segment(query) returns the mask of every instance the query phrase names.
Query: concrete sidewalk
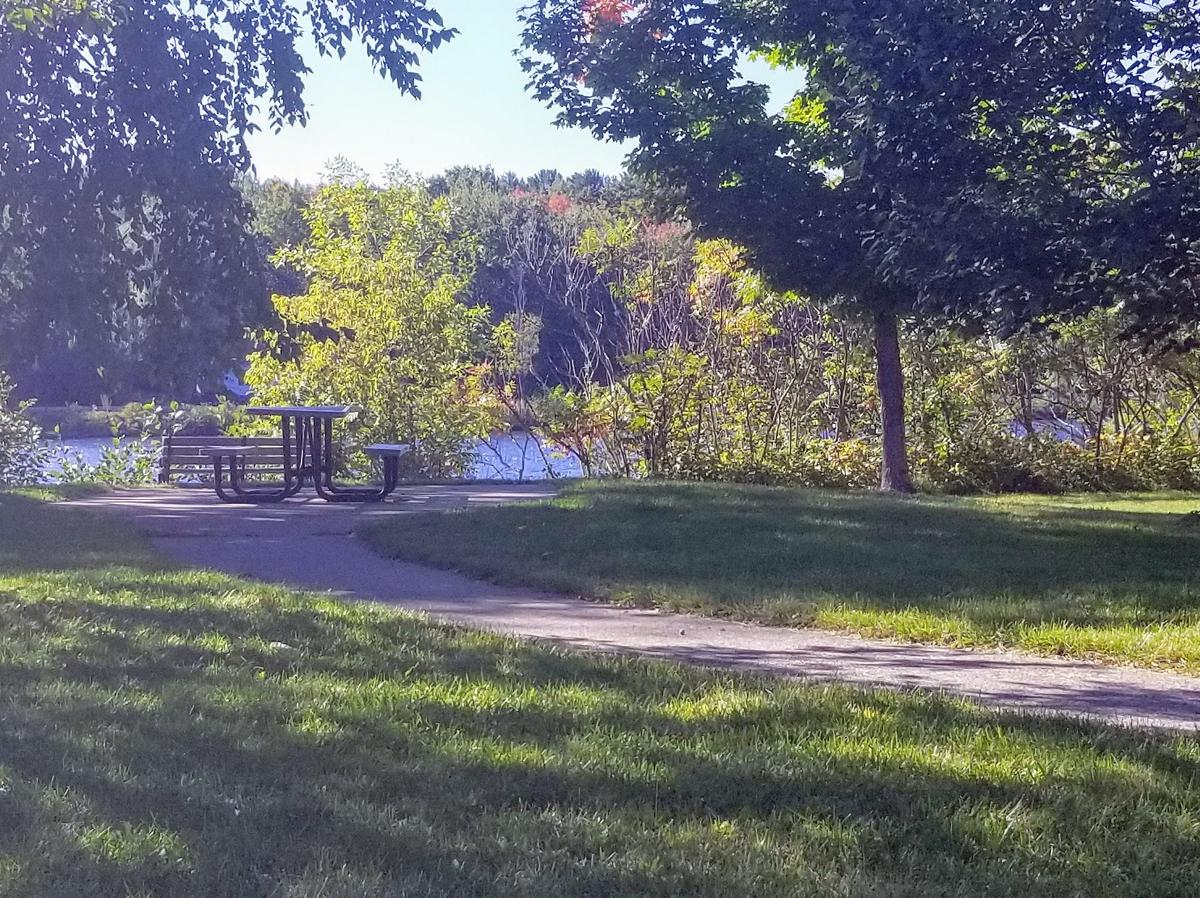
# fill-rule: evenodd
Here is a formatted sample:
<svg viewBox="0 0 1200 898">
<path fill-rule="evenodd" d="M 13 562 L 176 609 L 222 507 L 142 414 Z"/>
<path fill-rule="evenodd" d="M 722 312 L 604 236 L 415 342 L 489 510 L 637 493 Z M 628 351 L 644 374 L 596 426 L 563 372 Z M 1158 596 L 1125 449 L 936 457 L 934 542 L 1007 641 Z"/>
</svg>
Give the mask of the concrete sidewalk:
<svg viewBox="0 0 1200 898">
<path fill-rule="evenodd" d="M 625 652 L 721 667 L 868 686 L 941 691 L 999 706 L 1180 730 L 1200 729 L 1200 678 L 993 651 L 972 651 L 895 643 L 821 631 L 765 627 L 691 616 L 631 609 L 476 581 L 453 573 L 379 558 L 352 536 L 354 528 L 363 520 L 432 509 L 450 509 L 538 498 L 554 493 L 549 485 L 402 487 L 394 502 L 370 506 L 330 505 L 315 501 L 268 506 L 226 506 L 204 491 L 163 489 L 124 491 L 70 503 L 129 519 L 169 555 L 188 564 L 309 589 L 327 590 L 349 598 L 379 601 L 451 621 L 582 649 Z"/>
</svg>

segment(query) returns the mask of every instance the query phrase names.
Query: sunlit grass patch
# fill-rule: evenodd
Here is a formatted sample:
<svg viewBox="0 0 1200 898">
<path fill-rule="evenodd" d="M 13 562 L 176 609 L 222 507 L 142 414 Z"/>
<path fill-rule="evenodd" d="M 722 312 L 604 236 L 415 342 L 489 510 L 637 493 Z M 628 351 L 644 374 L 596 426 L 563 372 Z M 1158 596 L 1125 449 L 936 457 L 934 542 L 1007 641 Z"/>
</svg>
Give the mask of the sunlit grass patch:
<svg viewBox="0 0 1200 898">
<path fill-rule="evenodd" d="M 403 516 L 371 524 L 362 535 L 382 554 L 459 569 L 474 575 L 635 605 L 742 618 L 776 625 L 826 627 L 882 637 L 963 647 L 1007 647 L 1042 653 L 1200 672 L 1200 513 L 1200 496 L 1176 493 L 1095 496 L 913 497 L 715 484 L 617 482 L 575 484 L 554 500 L 446 514 Z"/>
<path fill-rule="evenodd" d="M 176 866 L 184 870 L 188 868 L 187 849 L 176 834 L 152 826 L 137 826 L 127 822 L 117 826 L 100 824 L 84 827 L 79 834 L 79 841 L 85 852 L 94 860 L 102 864 L 110 864 L 139 872 L 148 866 Z"/>
</svg>

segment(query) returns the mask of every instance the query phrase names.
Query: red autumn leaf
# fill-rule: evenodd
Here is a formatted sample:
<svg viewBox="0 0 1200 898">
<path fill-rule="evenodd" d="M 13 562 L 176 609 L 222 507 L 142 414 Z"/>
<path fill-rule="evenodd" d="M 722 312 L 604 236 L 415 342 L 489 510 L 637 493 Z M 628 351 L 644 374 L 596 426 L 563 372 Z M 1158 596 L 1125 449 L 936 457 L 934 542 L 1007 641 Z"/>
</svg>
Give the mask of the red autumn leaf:
<svg viewBox="0 0 1200 898">
<path fill-rule="evenodd" d="M 582 7 L 585 21 L 589 29 L 593 31 L 605 26 L 619 25 L 623 23 L 634 8 L 633 3 L 628 0 L 583 0 Z"/>
</svg>

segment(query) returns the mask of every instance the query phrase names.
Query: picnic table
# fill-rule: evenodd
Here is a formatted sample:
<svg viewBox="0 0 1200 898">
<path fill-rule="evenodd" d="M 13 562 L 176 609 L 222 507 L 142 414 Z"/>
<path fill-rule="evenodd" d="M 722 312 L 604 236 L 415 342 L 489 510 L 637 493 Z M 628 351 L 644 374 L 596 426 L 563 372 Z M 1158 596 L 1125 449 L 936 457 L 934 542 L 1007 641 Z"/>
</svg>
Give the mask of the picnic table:
<svg viewBox="0 0 1200 898">
<path fill-rule="evenodd" d="M 245 411 L 252 415 L 279 418 L 282 438 L 283 484 L 277 487 L 247 487 L 242 478 L 247 463 L 257 456 L 279 451 L 263 446 L 213 446 L 204 451 L 213 461 L 215 491 L 226 502 L 255 503 L 278 502 L 297 495 L 309 484 L 320 498 L 330 502 L 360 502 L 381 501 L 393 492 L 398 483 L 399 458 L 411 449 L 408 444 L 380 444 L 367 447 L 367 453 L 381 460 L 383 468 L 383 483 L 378 487 L 345 487 L 334 482 L 335 462 L 333 432 L 333 422 L 346 417 L 351 412 L 347 406 L 250 406 Z M 224 483 L 228 473 L 228 489 Z"/>
</svg>

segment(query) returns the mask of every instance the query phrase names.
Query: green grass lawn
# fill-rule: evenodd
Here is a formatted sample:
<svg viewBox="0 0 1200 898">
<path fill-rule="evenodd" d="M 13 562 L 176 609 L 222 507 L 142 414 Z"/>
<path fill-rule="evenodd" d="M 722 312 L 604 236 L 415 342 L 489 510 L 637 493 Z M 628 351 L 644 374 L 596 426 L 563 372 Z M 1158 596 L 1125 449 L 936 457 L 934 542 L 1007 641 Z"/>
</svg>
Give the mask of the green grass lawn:
<svg viewBox="0 0 1200 898">
<path fill-rule="evenodd" d="M 622 602 L 790 625 L 852 630 L 863 634 L 958 646 L 996 646 L 1200 672 L 1200 514 L 1200 496 L 1173 494 L 1086 497 L 908 498 L 873 494 L 723 485 L 616 482 L 573 484 L 558 498 L 534 504 L 395 518 L 371 527 L 362 535 L 384 554 L 463 570 L 478 576 Z"/>
<path fill-rule="evenodd" d="M 569 654 L 221 576 L 165 566 L 131 534 L 68 506 L 0 494 L 0 896 L 394 898 L 398 896 L 1022 896 L 1193 896 L 1200 877 L 1200 746 L 1194 738 L 1148 734 L 986 712 L 961 702 L 775 682 L 626 659 Z"/>
</svg>

